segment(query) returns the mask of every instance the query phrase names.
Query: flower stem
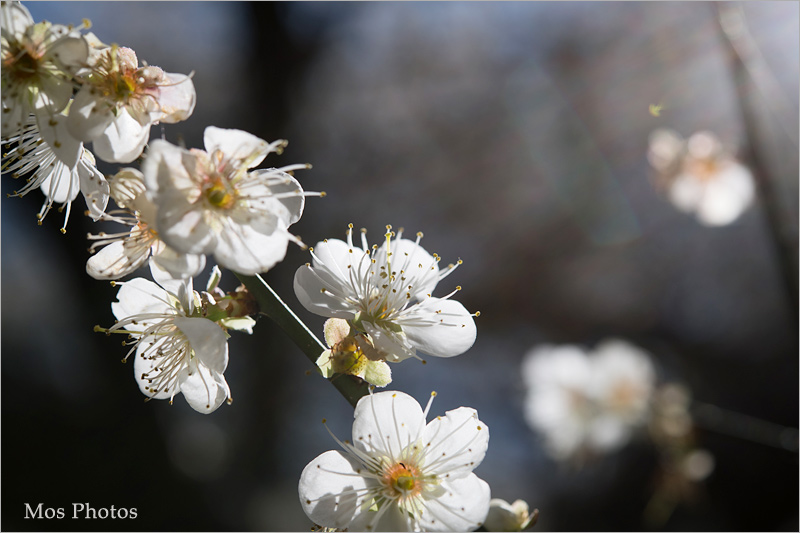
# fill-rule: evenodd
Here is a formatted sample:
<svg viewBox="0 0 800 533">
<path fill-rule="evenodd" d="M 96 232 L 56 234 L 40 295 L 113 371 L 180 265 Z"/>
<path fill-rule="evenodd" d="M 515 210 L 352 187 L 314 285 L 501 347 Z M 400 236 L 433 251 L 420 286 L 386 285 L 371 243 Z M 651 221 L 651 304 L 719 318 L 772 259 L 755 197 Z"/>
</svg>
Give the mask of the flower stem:
<svg viewBox="0 0 800 533">
<path fill-rule="evenodd" d="M 260 313 L 268 317 L 278 325 L 303 352 L 316 368 L 316 361 L 326 348 L 321 342 L 262 278 L 260 275 L 250 276 L 234 273 L 255 298 L 260 308 Z M 354 376 L 336 374 L 329 380 L 354 408 L 358 400 L 369 393 L 368 383 Z"/>
</svg>

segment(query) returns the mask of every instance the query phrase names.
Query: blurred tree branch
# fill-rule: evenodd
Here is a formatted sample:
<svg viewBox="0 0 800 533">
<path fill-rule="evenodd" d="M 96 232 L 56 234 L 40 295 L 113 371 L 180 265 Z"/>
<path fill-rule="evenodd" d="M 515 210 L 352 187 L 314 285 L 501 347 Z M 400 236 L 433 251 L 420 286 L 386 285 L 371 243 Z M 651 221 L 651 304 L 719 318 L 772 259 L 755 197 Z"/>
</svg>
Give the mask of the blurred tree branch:
<svg viewBox="0 0 800 533">
<path fill-rule="evenodd" d="M 789 297 L 795 325 L 800 317 L 798 277 L 798 254 L 796 228 L 798 223 L 782 208 L 778 183 L 770 173 L 762 147 L 758 141 L 760 137 L 752 94 L 748 89 L 752 84 L 762 96 L 764 105 L 772 117 L 783 129 L 793 146 L 797 149 L 797 135 L 785 122 L 787 106 L 784 96 L 764 61 L 756 44 L 747 29 L 744 14 L 740 5 L 727 2 L 713 2 L 717 23 L 728 51 L 733 70 L 735 85 L 745 130 L 745 139 L 742 156 L 753 172 L 764 208 L 782 276 Z"/>
</svg>

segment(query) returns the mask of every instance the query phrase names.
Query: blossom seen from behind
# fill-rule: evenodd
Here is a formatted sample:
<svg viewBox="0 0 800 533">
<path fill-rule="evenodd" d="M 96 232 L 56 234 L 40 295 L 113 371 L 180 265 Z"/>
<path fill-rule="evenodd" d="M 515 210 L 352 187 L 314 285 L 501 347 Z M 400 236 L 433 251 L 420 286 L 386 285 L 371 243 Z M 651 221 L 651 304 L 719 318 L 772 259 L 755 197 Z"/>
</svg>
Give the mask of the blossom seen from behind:
<svg viewBox="0 0 800 533">
<path fill-rule="evenodd" d="M 366 344 L 370 347 L 372 342 L 366 334 L 354 332 L 348 322 L 342 319 L 332 318 L 326 321 L 324 325 L 324 336 L 329 349 L 325 350 L 315 362 L 325 378 L 332 378 L 337 374 L 344 374 L 356 376 L 377 387 L 386 387 L 392 380 L 390 367 L 386 362 L 379 360 L 371 360 L 361 346 Z"/>
<path fill-rule="evenodd" d="M 329 238 L 312 248 L 312 263 L 300 267 L 295 275 L 294 288 L 299 301 L 307 310 L 322 316 L 347 320 L 354 329 L 369 336 L 371 343 L 362 342 L 362 348 L 371 360 L 384 359 L 394 363 L 417 355 L 417 350 L 438 357 L 452 357 L 463 353 L 473 345 L 476 337 L 476 325 L 472 315 L 463 305 L 452 298 L 460 288 L 441 298 L 433 297 L 432 293 L 437 284 L 459 265 L 452 264 L 440 271 L 438 254 L 431 255 L 420 246 L 421 232 L 414 241 L 402 238 L 402 230 L 396 235 L 388 225 L 384 243 L 370 248 L 362 229 L 360 247 L 354 246 L 351 224 L 347 232 L 347 242 Z"/>
<path fill-rule="evenodd" d="M 462 531 L 473 530 L 481 526 L 489 509 L 490 487 L 473 473 L 486 453 L 489 437 L 488 428 L 479 419 L 475 410 L 463 406 L 425 423 L 431 401 L 424 411 L 414 399 L 402 392 L 387 391 L 369 395 L 359 400 L 355 410 L 352 442 L 337 440 L 344 451 L 328 451 L 314 459 L 304 468 L 299 484 L 299 497 L 304 510 L 311 520 L 319 526 L 358 531 Z"/>
</svg>

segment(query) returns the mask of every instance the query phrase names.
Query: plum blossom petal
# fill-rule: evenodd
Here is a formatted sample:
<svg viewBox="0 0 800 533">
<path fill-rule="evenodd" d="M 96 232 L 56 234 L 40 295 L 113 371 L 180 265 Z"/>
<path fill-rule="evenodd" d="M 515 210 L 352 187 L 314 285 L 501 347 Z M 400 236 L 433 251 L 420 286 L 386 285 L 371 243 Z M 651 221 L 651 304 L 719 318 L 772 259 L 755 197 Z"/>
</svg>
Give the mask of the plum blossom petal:
<svg viewBox="0 0 800 533">
<path fill-rule="evenodd" d="M 176 123 L 188 119 L 193 112 L 196 102 L 196 95 L 194 87 L 190 77 L 184 74 L 168 73 L 164 73 L 168 83 L 160 87 L 160 97 L 159 101 L 161 114 L 158 121 L 166 123 Z"/>
<path fill-rule="evenodd" d="M 179 377 L 181 393 L 192 408 L 204 414 L 208 414 L 214 411 L 230 397 L 230 389 L 222 373 L 213 371 L 196 360 L 190 360 L 189 364 L 182 370 Z"/>
<path fill-rule="evenodd" d="M 325 282 L 324 277 L 329 276 L 327 272 L 318 272 L 307 266 L 301 266 L 295 274 L 294 285 L 295 294 L 302 305 L 310 311 L 323 316 L 335 318 L 350 319 L 356 317 L 352 305 L 342 299 L 330 298 L 325 291 L 333 284 Z"/>
<path fill-rule="evenodd" d="M 120 289 L 117 294 L 117 301 L 111 304 L 113 314 L 119 321 L 135 315 L 147 315 L 161 312 L 172 305 L 169 296 L 161 287 L 151 281 L 141 278 L 136 278 L 121 285 Z M 143 331 L 146 327 L 141 324 L 132 323 L 125 328 Z"/>
<path fill-rule="evenodd" d="M 119 279 L 123 277 L 127 274 L 145 265 L 149 258 L 149 255 L 144 253 L 130 253 L 130 247 L 125 245 L 122 240 L 117 240 L 105 246 L 87 260 L 86 268 L 89 275 L 96 279 Z"/>
<path fill-rule="evenodd" d="M 135 160 L 142 152 L 149 138 L 150 124 L 144 126 L 130 115 L 126 109 L 122 109 L 116 116 L 114 121 L 110 123 L 100 135 L 94 138 L 93 147 L 97 156 L 105 161 L 120 163 L 129 163 Z"/>
<path fill-rule="evenodd" d="M 369 511 L 363 508 L 369 487 L 376 484 L 363 476 L 359 475 L 360 463 L 346 453 L 339 451 L 328 451 L 317 457 L 304 468 L 299 483 L 299 492 L 302 496 L 301 502 L 303 509 L 312 521 L 318 524 L 325 524 L 329 527 L 340 529 L 348 527 L 360 515 L 365 514 Z"/>
<path fill-rule="evenodd" d="M 260 164 L 272 149 L 269 143 L 245 131 L 226 129 L 210 126 L 204 130 L 204 148 L 210 154 L 216 152 L 222 153 L 227 160 L 236 161 L 246 165 L 246 168 L 252 168 Z"/>
<path fill-rule="evenodd" d="M 95 89 L 87 85 L 82 87 L 76 94 L 70 107 L 70 133 L 81 141 L 89 142 L 103 134 L 106 128 L 113 122 L 115 117 L 114 108 L 103 105 L 94 95 Z"/>
<path fill-rule="evenodd" d="M 425 416 L 418 402 L 406 393 L 386 393 L 372 394 L 372 401 L 359 401 L 354 413 L 355 419 L 352 432 L 355 447 L 368 453 L 377 453 L 386 456 L 396 456 L 406 447 L 417 440 L 421 431 L 425 426 Z M 377 413 L 391 413 L 392 417 L 380 417 Z"/>
<path fill-rule="evenodd" d="M 466 475 L 474 469 L 474 465 L 481 463 L 488 448 L 489 435 L 488 428 L 482 427 L 475 432 L 475 424 L 478 419 L 477 413 L 473 408 L 461 407 L 454 410 L 448 411 L 445 416 L 433 419 L 425 428 L 422 434 L 422 440 L 425 445 L 432 443 L 428 453 L 438 458 L 426 467 L 435 473 L 449 473 L 450 477 L 454 479 Z"/>
<path fill-rule="evenodd" d="M 474 343 L 477 333 L 476 326 L 471 314 L 461 303 L 453 300 L 436 298 L 432 297 L 422 301 L 416 313 L 438 316 L 438 321 L 430 324 L 422 317 L 419 325 L 408 325 L 403 329 L 409 340 L 421 351 L 441 357 L 452 357 L 466 352 Z"/>
<path fill-rule="evenodd" d="M 488 513 L 491 494 L 490 487 L 486 482 L 471 472 L 464 477 L 450 480 L 447 485 L 447 490 L 439 497 L 426 502 L 426 512 L 420 516 L 419 527 L 422 531 L 469 531 L 484 521 Z"/>
<path fill-rule="evenodd" d="M 19 2 L 13 2 L 9 1 L 0 3 L 0 13 L 3 15 L 0 18 L 0 23 L 3 33 L 14 36 L 16 39 L 24 32 L 27 27 L 33 25 L 34 21 L 28 9 Z"/>
<path fill-rule="evenodd" d="M 192 346 L 194 354 L 202 365 L 211 370 L 221 373 L 225 371 L 228 361 L 228 349 L 226 336 L 221 328 L 209 320 L 194 318 L 175 318 L 174 323 L 183 333 Z"/>
</svg>

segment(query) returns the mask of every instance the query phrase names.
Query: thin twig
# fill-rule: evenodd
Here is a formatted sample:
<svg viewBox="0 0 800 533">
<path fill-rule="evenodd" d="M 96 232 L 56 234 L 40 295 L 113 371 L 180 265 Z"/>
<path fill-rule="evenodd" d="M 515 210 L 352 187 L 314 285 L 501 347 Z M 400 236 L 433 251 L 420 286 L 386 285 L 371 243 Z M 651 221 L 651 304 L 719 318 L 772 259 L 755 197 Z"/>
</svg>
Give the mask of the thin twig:
<svg viewBox="0 0 800 533">
<path fill-rule="evenodd" d="M 260 309 L 260 313 L 268 317 L 276 323 L 291 339 L 301 350 L 317 369 L 316 361 L 326 348 L 322 343 L 281 299 L 267 283 L 259 275 L 249 276 L 236 273 L 237 278 L 245 285 L 250 293 L 255 297 Z M 368 383 L 354 376 L 336 374 L 329 380 L 354 408 L 358 400 L 369 393 Z"/>
<path fill-rule="evenodd" d="M 693 402 L 692 415 L 696 426 L 708 430 L 749 441 L 797 453 L 799 433 L 797 428 L 788 427 L 737 412 L 720 408 L 714 405 L 700 402 Z"/>
</svg>

